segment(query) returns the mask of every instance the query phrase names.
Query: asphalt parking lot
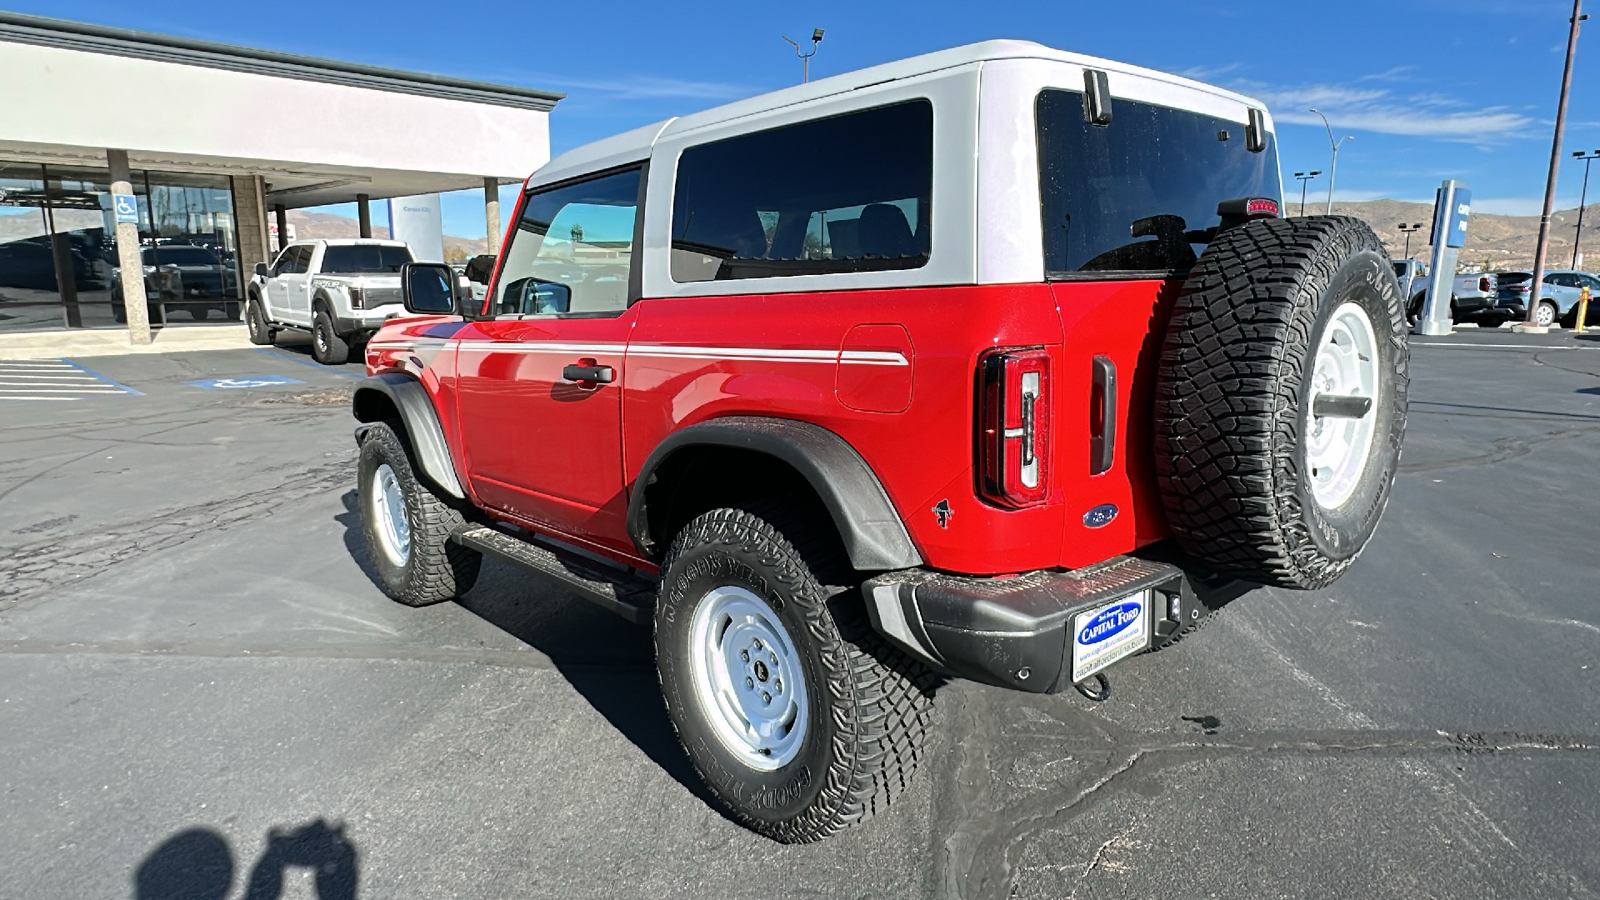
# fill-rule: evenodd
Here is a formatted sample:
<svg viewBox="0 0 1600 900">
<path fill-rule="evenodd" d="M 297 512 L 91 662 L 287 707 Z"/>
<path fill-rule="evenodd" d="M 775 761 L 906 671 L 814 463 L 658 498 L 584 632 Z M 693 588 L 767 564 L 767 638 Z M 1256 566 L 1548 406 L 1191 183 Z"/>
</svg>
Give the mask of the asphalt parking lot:
<svg viewBox="0 0 1600 900">
<path fill-rule="evenodd" d="M 0 897 L 474 897 L 1328 897 L 1587 897 L 1600 895 L 1600 563 L 1600 492 L 1600 340 L 1467 331 L 1415 343 L 1410 431 L 1391 508 L 1361 563 L 1332 589 L 1312 594 L 1256 591 L 1181 646 L 1116 667 L 1108 703 L 952 684 L 938 696 L 939 729 L 915 788 L 887 814 L 818 846 L 777 846 L 733 826 L 706 806 L 662 712 L 646 632 L 491 561 L 465 601 L 416 611 L 388 602 L 368 577 L 353 495 L 354 447 L 345 399 L 359 368 L 322 369 L 297 348 L 94 359 L 94 374 L 130 389 L 55 400 L 0 400 L 0 891 Z"/>
</svg>

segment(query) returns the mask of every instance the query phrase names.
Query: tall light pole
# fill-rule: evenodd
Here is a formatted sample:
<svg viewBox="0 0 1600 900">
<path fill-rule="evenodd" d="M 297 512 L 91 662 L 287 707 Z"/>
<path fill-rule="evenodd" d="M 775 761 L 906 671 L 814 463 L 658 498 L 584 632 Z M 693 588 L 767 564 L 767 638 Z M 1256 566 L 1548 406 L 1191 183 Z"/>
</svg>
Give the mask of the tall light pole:
<svg viewBox="0 0 1600 900">
<path fill-rule="evenodd" d="M 1411 235 L 1419 231 L 1424 227 L 1423 223 L 1415 223 L 1408 226 L 1402 223 L 1397 227 L 1405 236 L 1405 248 L 1404 252 L 1405 258 L 1410 259 L 1409 246 Z"/>
<path fill-rule="evenodd" d="M 1536 248 L 1533 273 L 1528 302 L 1527 318 L 1522 326 L 1527 329 L 1539 329 L 1537 319 L 1548 244 L 1549 228 L 1552 217 L 1568 99 L 1580 22 L 1587 17 L 1581 14 L 1582 0 L 1574 0 L 1563 76 L 1554 131 L 1551 156 Z"/>
<path fill-rule="evenodd" d="M 1574 158 L 1585 160 L 1583 185 L 1578 213 L 1577 230 L 1575 235 L 1572 268 L 1578 269 L 1581 259 L 1581 254 L 1580 250 L 1587 185 L 1589 174 L 1589 167 L 1593 160 L 1600 157 L 1600 149 L 1587 154 L 1582 151 L 1577 151 L 1572 154 Z"/>
<path fill-rule="evenodd" d="M 1336 176 L 1337 154 L 1343 141 L 1354 140 L 1354 136 L 1350 135 L 1335 140 L 1331 127 L 1326 116 L 1313 107 L 1309 111 L 1321 117 L 1327 129 L 1332 151 L 1332 161 L 1330 166 L 1327 208 L 1327 214 L 1331 215 L 1332 209 L 1334 182 Z"/>
<path fill-rule="evenodd" d="M 814 30 L 811 40 L 812 47 L 809 53 L 802 53 L 799 43 L 783 35 L 783 40 L 791 44 L 794 48 L 797 55 L 803 62 L 803 83 L 807 83 L 809 79 L 809 59 L 817 54 L 819 42 L 823 39 L 824 29 L 818 28 Z"/>
<path fill-rule="evenodd" d="M 1308 181 L 1322 174 L 1321 170 L 1316 170 L 1305 173 L 1298 172 L 1294 173 L 1294 177 L 1302 182 L 1302 198 L 1300 204 L 1300 214 L 1303 218 L 1305 214 L 1306 190 Z"/>
</svg>

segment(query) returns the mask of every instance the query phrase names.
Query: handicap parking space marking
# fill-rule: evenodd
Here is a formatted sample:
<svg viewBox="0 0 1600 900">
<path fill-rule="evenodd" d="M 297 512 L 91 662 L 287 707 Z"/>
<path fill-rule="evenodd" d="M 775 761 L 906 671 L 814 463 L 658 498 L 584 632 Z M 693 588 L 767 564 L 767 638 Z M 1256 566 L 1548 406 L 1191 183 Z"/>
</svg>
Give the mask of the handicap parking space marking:
<svg viewBox="0 0 1600 900">
<path fill-rule="evenodd" d="M 205 390 L 230 390 L 249 389 L 294 384 L 305 384 L 303 381 L 276 375 L 252 375 L 246 376 L 192 380 L 183 383 Z"/>
<path fill-rule="evenodd" d="M 104 376 L 69 359 L 0 360 L 0 401 L 12 400 L 33 402 L 59 400 L 76 400 L 98 396 L 143 396 L 141 392 Z"/>
<path fill-rule="evenodd" d="M 360 374 L 298 358 L 274 350 L 263 348 L 254 348 L 257 352 L 276 359 L 314 368 L 320 372 L 327 374 L 360 379 L 366 379 L 364 368 Z"/>
</svg>

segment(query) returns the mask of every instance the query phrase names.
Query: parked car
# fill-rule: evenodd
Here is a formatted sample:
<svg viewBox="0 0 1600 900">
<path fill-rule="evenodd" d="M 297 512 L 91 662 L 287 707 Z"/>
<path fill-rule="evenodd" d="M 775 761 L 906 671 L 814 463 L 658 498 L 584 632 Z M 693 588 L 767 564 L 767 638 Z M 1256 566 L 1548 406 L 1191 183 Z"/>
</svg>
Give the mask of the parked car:
<svg viewBox="0 0 1600 900">
<path fill-rule="evenodd" d="M 208 247 L 186 244 L 165 244 L 140 250 L 144 277 L 147 308 L 150 322 L 157 323 L 166 321 L 162 310 L 183 309 L 192 320 L 204 320 L 214 311 L 229 319 L 238 320 L 240 316 L 238 274 L 233 264 L 224 262 Z M 112 269 L 111 307 L 115 321 L 126 322 L 126 310 L 119 266 Z"/>
<path fill-rule="evenodd" d="M 1547 326 L 1560 322 L 1563 327 L 1572 327 L 1576 324 L 1577 306 L 1582 288 L 1586 286 L 1590 288 L 1590 310 L 1585 324 L 1600 321 L 1600 315 L 1594 308 L 1600 304 L 1600 277 L 1592 273 L 1564 270 L 1546 270 L 1540 293 L 1540 306 L 1535 315 L 1536 324 Z M 1498 273 L 1498 304 L 1507 314 L 1525 320 L 1533 281 L 1532 273 L 1526 270 Z"/>
<path fill-rule="evenodd" d="M 1471 322 L 1487 328 L 1497 328 L 1512 317 L 1497 308 L 1495 276 L 1489 272 L 1455 275 L 1450 302 L 1450 315 L 1453 322 Z M 1429 284 L 1429 275 L 1426 265 L 1414 259 L 1392 259 L 1391 264 L 1400 283 L 1402 295 L 1410 298 L 1407 308 L 1408 323 L 1413 324 L 1421 317 Z"/>
<path fill-rule="evenodd" d="M 1408 368 L 1401 293 L 1378 236 L 1354 217 L 1279 218 L 1281 182 L 1271 119 L 1258 101 L 1186 79 L 1016 41 L 966 46 L 821 80 L 623 134 L 561 155 L 528 178 L 485 303 L 474 303 L 447 265 L 410 264 L 402 277 L 410 319 L 387 322 L 367 344 L 368 380 L 356 389 L 359 506 L 375 578 L 394 600 L 419 607 L 469 591 L 487 553 L 652 628 L 666 710 L 691 763 L 728 816 L 780 842 L 818 841 L 883 808 L 907 785 L 923 749 L 936 683 L 955 676 L 1021 691 L 1107 696 L 1106 666 L 1180 641 L 1227 601 L 1262 583 L 1300 590 L 1327 587 L 1352 566 L 1386 506 L 1404 433 Z"/>
<path fill-rule="evenodd" d="M 250 339 L 257 345 L 271 345 L 280 330 L 296 330 L 312 333 L 312 357 L 328 366 L 346 362 L 352 345 L 361 343 L 389 319 L 406 314 L 401 302 L 400 269 L 414 258 L 405 242 L 371 239 L 322 239 L 288 244 L 271 265 L 258 264 L 248 291 L 246 317 Z"/>
</svg>

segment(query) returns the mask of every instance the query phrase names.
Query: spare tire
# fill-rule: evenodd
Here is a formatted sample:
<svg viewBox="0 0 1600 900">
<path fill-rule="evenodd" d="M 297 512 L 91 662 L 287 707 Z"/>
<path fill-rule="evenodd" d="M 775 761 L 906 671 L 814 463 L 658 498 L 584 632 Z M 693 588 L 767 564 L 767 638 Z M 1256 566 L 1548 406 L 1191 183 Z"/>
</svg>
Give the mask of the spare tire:
<svg viewBox="0 0 1600 900">
<path fill-rule="evenodd" d="M 1385 509 L 1397 466 L 1405 427 L 1408 359 L 1404 300 L 1382 244 L 1367 224 L 1349 217 L 1326 216 L 1255 221 L 1227 230 L 1211 242 L 1180 290 L 1163 344 L 1155 407 L 1156 465 L 1160 492 L 1170 528 L 1183 549 L 1223 573 L 1258 583 L 1294 589 L 1322 588 L 1340 577 L 1367 543 Z"/>
</svg>

